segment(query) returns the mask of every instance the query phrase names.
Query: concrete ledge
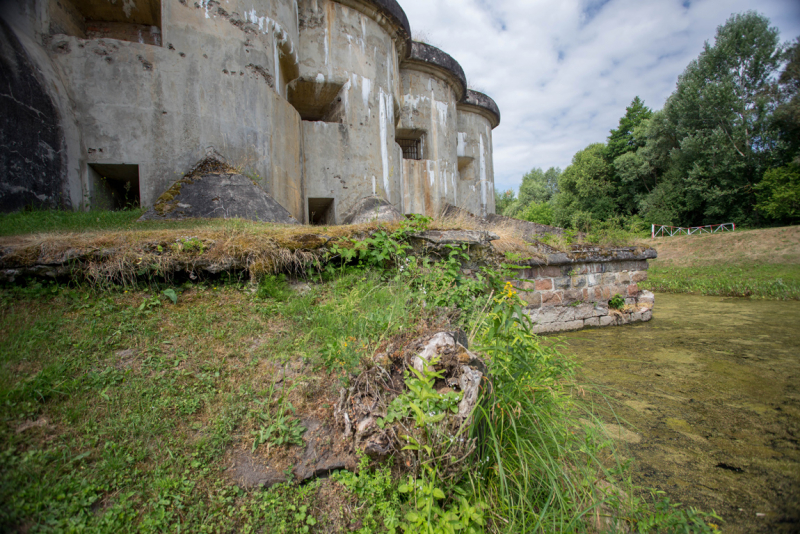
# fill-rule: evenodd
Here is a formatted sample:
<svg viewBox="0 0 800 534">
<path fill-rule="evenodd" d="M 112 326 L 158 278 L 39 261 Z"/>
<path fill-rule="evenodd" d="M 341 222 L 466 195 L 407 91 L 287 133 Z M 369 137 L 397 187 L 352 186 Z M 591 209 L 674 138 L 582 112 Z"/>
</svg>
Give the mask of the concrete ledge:
<svg viewBox="0 0 800 534">
<path fill-rule="evenodd" d="M 402 62 L 401 69 L 413 69 L 440 75 L 453 86 L 458 101 L 464 99 L 467 93 L 467 83 L 465 74 L 459 63 L 450 55 L 438 48 L 424 43 L 412 41 L 411 51 L 406 60 Z"/>
<path fill-rule="evenodd" d="M 467 245 L 488 246 L 492 240 L 498 239 L 498 235 L 486 231 L 464 230 L 450 230 L 442 231 L 430 230 L 415 235 L 413 238 L 425 241 L 438 246 L 450 244 L 459 245 Z"/>
<path fill-rule="evenodd" d="M 458 104 L 459 110 L 475 111 L 482 114 L 487 117 L 492 125 L 492 129 L 496 128 L 501 123 L 501 116 L 499 108 L 494 100 L 486 94 L 471 90 L 467 90 L 466 94 L 462 100 Z"/>
<path fill-rule="evenodd" d="M 542 258 L 532 258 L 522 263 L 522 265 L 533 266 L 550 266 L 575 264 L 619 262 L 626 261 L 644 261 L 657 258 L 657 253 L 655 249 L 642 247 L 625 247 L 609 248 L 579 245 L 581 246 L 573 246 L 571 252 L 560 252 L 549 254 Z"/>
</svg>

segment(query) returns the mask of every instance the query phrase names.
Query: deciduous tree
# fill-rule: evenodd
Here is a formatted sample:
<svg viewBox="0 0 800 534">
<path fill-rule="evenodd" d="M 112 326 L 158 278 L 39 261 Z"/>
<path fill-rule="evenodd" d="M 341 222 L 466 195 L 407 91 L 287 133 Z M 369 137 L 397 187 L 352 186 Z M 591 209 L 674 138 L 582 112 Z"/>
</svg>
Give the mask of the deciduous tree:
<svg viewBox="0 0 800 534">
<path fill-rule="evenodd" d="M 637 95 L 626 109 L 626 114 L 620 119 L 618 128 L 611 130 L 607 143 L 606 152 L 606 156 L 609 161 L 613 161 L 624 154 L 634 152 L 645 143 L 645 139 L 639 135 L 635 134 L 636 128 L 640 126 L 642 122 L 650 118 L 653 113 Z"/>
</svg>

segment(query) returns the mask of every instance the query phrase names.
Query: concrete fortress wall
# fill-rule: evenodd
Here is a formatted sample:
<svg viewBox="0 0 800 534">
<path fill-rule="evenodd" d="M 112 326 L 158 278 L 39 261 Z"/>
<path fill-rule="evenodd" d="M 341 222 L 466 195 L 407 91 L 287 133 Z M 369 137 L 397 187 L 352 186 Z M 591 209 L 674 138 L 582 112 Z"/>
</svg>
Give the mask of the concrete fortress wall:
<svg viewBox="0 0 800 534">
<path fill-rule="evenodd" d="M 397 43 L 381 24 L 353 7 L 329 0 L 301 2 L 301 53 L 300 78 L 292 83 L 290 101 L 304 110 L 303 132 L 305 176 L 309 198 L 332 202 L 333 220 L 337 221 L 365 196 L 377 195 L 396 205 L 399 200 L 400 161 L 395 151 L 395 122 L 399 105 L 398 82 L 398 58 Z"/>
<path fill-rule="evenodd" d="M 458 143 L 457 147 L 458 165 L 458 195 L 462 200 L 458 206 L 472 213 L 485 217 L 496 212 L 495 205 L 493 161 L 492 130 L 500 124 L 500 113 L 494 101 L 486 95 L 468 89 L 466 96 L 458 105 Z"/>
<path fill-rule="evenodd" d="M 457 205 L 457 161 L 456 152 L 458 119 L 456 105 L 466 94 L 466 81 L 463 70 L 454 59 L 437 48 L 422 43 L 414 42 L 409 57 L 401 64 L 401 74 L 403 102 L 397 133 L 408 142 L 416 143 L 419 159 L 403 159 L 403 211 L 407 213 L 419 213 L 431 216 L 439 215 L 446 204 Z"/>
<path fill-rule="evenodd" d="M 10 212 L 31 204 L 74 208 L 120 207 L 120 196 L 134 189 L 141 206 L 151 207 L 162 193 L 209 152 L 216 152 L 252 179 L 299 220 L 323 224 L 337 223 L 362 198 L 373 195 L 386 199 L 401 212 L 437 215 L 447 202 L 481 216 L 494 211 L 491 129 L 499 125 L 499 111 L 489 97 L 473 98 L 459 63 L 442 51 L 411 40 L 409 22 L 396 0 L 125 0 L 0 0 L 0 18 L 4 22 L 0 62 L 0 77 L 14 81 L 13 90 L 31 94 L 32 103 L 4 98 L 4 117 L 18 117 L 0 122 L 3 139 L 17 138 L 16 153 L 0 153 L 0 209 Z M 398 140 L 418 138 L 421 159 L 405 159 Z M 30 107 L 39 110 L 27 129 L 15 127 Z"/>
</svg>

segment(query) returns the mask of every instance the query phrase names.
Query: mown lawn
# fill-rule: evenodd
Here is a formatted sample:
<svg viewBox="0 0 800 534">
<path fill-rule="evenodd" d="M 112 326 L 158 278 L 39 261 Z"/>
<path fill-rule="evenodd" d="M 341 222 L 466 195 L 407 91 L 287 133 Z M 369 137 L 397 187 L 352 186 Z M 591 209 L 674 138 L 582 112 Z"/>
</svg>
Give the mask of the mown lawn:
<svg viewBox="0 0 800 534">
<path fill-rule="evenodd" d="M 661 264 L 656 260 L 652 263 L 648 273 L 648 280 L 640 286 L 658 292 L 691 293 L 721 296 L 765 298 L 783 300 L 800 300 L 800 265 L 794 264 L 787 265 L 773 264 L 728 265 L 684 266 Z"/>
</svg>

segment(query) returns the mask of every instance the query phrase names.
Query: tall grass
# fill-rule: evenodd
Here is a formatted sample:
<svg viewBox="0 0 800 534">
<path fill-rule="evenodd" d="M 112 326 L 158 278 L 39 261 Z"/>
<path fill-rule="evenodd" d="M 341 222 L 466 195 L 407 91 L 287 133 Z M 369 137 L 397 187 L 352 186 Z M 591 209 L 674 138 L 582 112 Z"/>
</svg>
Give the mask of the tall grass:
<svg viewBox="0 0 800 534">
<path fill-rule="evenodd" d="M 590 405 L 582 400 L 583 389 L 575 381 L 576 364 L 553 345 L 544 345 L 535 334 L 512 292 L 497 299 L 497 305 L 485 321 L 477 349 L 488 356 L 488 378 L 482 402 L 476 410 L 472 432 L 483 443 L 471 482 L 475 500 L 485 502 L 491 512 L 490 532 L 506 533 L 603 532 L 715 533 L 718 527 L 706 519 L 720 519 L 716 515 L 674 505 L 663 497 L 652 504 L 638 495 L 647 493 L 646 489 L 632 487 L 625 468 L 617 457 L 614 444 Z"/>
<path fill-rule="evenodd" d="M 601 458 L 611 444 L 607 438 L 593 431 L 595 427 L 579 420 L 579 415 L 586 416 L 577 404 L 573 362 L 552 347 L 541 344 L 532 332 L 519 307 L 500 304 L 490 315 L 477 348 L 489 356 L 489 376 L 492 384 L 476 414 L 475 431 L 481 434 L 484 442 L 473 484 L 480 498 L 488 502 L 495 516 L 494 532 L 582 532 L 623 522 L 621 518 L 605 517 L 611 509 L 622 515 L 624 492 L 596 484 L 601 480 L 614 481 Z M 604 460 L 614 466 L 613 458 L 606 454 Z"/>
</svg>

